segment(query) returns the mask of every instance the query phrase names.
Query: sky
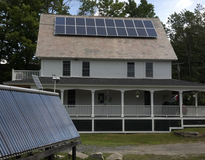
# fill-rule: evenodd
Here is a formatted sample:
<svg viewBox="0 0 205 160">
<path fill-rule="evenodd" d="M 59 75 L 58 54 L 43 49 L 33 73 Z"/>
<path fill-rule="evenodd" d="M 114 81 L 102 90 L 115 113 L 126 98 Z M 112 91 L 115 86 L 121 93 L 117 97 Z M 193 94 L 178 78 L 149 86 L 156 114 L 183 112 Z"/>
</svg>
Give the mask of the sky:
<svg viewBox="0 0 205 160">
<path fill-rule="evenodd" d="M 179 13 L 185 9 L 190 11 L 193 12 L 197 5 L 198 4 L 200 4 L 205 7 L 205 0 L 147 0 L 147 2 L 153 4 L 155 8 L 154 9 L 154 10 L 156 14 L 164 24 L 167 22 L 168 17 L 172 14 L 174 14 L 174 12 Z M 72 6 L 71 7 L 70 12 L 72 15 L 76 15 L 79 7 L 78 2 L 73 2 Z M 135 0 L 138 5 L 140 2 L 140 0 Z M 126 0 L 118 0 L 121 1 L 128 1 Z"/>
</svg>

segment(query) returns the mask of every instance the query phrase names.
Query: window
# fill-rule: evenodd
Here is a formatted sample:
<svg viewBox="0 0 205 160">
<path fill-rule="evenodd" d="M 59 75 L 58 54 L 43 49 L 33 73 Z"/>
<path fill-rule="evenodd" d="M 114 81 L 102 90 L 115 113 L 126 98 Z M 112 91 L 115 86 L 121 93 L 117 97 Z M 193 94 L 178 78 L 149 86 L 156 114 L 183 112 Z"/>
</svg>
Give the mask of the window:
<svg viewBox="0 0 205 160">
<path fill-rule="evenodd" d="M 82 71 L 82 75 L 85 76 L 90 76 L 90 62 L 83 62 Z"/>
<path fill-rule="evenodd" d="M 134 77 L 134 62 L 128 62 L 127 65 L 127 77 Z"/>
<path fill-rule="evenodd" d="M 76 96 L 76 90 L 68 90 L 68 105 L 74 105 L 77 103 L 75 102 Z"/>
<path fill-rule="evenodd" d="M 104 93 L 98 93 L 98 104 L 104 104 Z"/>
<path fill-rule="evenodd" d="M 63 61 L 63 76 L 70 76 L 70 61 Z"/>
<path fill-rule="evenodd" d="M 151 99 L 150 92 L 148 91 L 144 91 L 144 104 L 147 105 L 151 105 L 150 100 L 151 102 Z"/>
<path fill-rule="evenodd" d="M 146 77 L 153 77 L 153 63 L 146 63 Z"/>
</svg>

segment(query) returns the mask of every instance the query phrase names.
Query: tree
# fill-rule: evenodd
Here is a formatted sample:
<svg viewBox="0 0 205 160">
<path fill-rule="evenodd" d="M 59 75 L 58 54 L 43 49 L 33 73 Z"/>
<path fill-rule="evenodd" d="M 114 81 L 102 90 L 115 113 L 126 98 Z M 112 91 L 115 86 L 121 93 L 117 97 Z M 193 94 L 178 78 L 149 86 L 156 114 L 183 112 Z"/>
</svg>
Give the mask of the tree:
<svg viewBox="0 0 205 160">
<path fill-rule="evenodd" d="M 80 0 L 80 1 L 82 4 L 80 8 L 79 9 L 79 15 L 94 15 L 97 11 L 100 16 L 109 17 L 126 17 L 124 16 L 133 17 L 150 17 L 150 18 L 155 16 L 154 7 L 152 4 L 147 3 L 147 1 L 145 0 L 141 0 L 141 2 L 137 7 L 135 0 L 128 0 L 128 2 L 120 2 L 117 0 L 100 0 L 97 2 L 93 0 Z"/>
<path fill-rule="evenodd" d="M 155 6 L 147 2 L 147 0 L 141 0 L 139 5 L 137 6 L 136 2 L 133 0 L 128 0 L 128 4 L 127 2 L 125 7 L 126 9 L 125 13 L 126 11 L 126 15 L 127 13 L 129 17 L 140 17 L 151 18 L 155 17 L 154 7 Z"/>
<path fill-rule="evenodd" d="M 40 13 L 48 13 L 65 14 L 69 14 L 68 10 L 69 6 L 65 4 L 71 0 L 66 1 L 60 0 L 23 0 L 0 0 L 0 60 L 5 59 L 8 63 L 10 67 L 6 67 L 0 64 L 0 69 L 5 68 L 9 69 L 11 71 L 12 68 L 19 69 L 40 69 L 40 60 L 35 57 L 37 39 L 40 16 Z M 11 80 L 5 78 L 8 73 L 2 72 L 0 76 L 4 78 L 0 80 L 0 84 L 2 81 Z"/>
<path fill-rule="evenodd" d="M 183 63 L 184 70 L 188 71 L 183 73 L 183 69 L 181 74 L 183 79 L 188 80 L 200 82 L 204 82 L 205 74 L 204 66 L 205 58 L 204 49 L 205 51 L 205 41 L 204 43 L 205 35 L 205 14 L 204 9 L 201 5 L 197 5 L 197 6 L 194 12 L 189 12 L 191 11 L 185 10 L 181 11 L 179 14 L 175 13 L 171 15 L 168 19 L 168 35 L 170 39 L 172 45 L 178 57 L 178 62 Z"/>
</svg>

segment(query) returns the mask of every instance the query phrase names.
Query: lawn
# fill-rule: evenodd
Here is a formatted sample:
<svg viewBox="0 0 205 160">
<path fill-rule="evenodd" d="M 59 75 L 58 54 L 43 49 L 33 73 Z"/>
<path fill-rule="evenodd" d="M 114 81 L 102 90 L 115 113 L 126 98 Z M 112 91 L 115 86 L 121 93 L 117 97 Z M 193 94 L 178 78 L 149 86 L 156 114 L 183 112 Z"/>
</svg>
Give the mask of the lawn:
<svg viewBox="0 0 205 160">
<path fill-rule="evenodd" d="M 89 145 L 109 146 L 114 147 L 114 146 L 133 145 L 143 145 L 147 144 L 150 145 L 165 144 L 182 143 L 197 142 L 201 141 L 200 142 L 204 141 L 205 143 L 205 137 L 190 138 L 178 136 L 177 137 L 174 133 L 174 131 L 170 132 L 172 133 L 160 134 L 152 134 L 154 133 L 148 134 L 80 134 L 82 144 Z M 176 130 L 178 131 L 182 131 L 197 132 L 200 134 L 204 134 L 205 136 L 205 128 L 188 128 L 181 130 Z"/>
</svg>

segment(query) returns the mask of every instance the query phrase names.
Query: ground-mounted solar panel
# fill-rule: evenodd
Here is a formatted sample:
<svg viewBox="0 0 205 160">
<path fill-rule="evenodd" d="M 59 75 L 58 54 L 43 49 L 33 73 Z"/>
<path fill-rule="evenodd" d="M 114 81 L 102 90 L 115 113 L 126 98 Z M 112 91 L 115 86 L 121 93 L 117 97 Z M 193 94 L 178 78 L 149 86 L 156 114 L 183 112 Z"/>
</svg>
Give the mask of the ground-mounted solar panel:
<svg viewBox="0 0 205 160">
<path fill-rule="evenodd" d="M 54 93 L 36 90 L 19 88 L 17 87 L 11 87 L 0 85 L 0 143 L 0 159 L 4 159 L 42 148 L 62 143 L 63 142 L 74 140 L 80 137 L 72 121 L 66 111 L 61 101 L 58 96 L 58 94 Z"/>
<path fill-rule="evenodd" d="M 67 35 L 88 36 L 101 36 L 122 37 L 138 37 L 155 38 L 157 37 L 157 33 L 151 20 L 139 20 L 134 18 L 132 19 L 123 19 L 117 18 L 119 19 L 111 18 L 102 18 L 96 17 L 98 18 L 84 17 L 56 17 L 54 34 L 57 35 Z"/>
</svg>

